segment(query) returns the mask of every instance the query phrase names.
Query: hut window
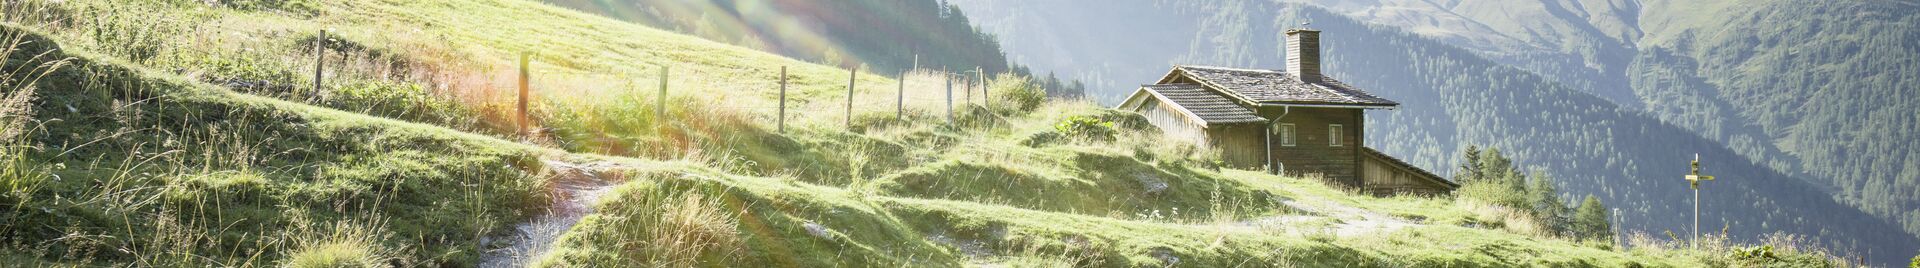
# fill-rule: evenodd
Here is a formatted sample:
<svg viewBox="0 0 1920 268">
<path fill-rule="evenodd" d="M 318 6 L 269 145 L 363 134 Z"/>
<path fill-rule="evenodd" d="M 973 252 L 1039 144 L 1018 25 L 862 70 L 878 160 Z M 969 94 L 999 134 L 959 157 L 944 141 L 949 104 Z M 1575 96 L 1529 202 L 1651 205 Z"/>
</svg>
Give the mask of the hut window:
<svg viewBox="0 0 1920 268">
<path fill-rule="evenodd" d="M 1272 131 L 1281 146 L 1292 147 L 1296 145 L 1295 138 L 1295 125 L 1290 123 L 1282 123 L 1275 126 Z"/>
<path fill-rule="evenodd" d="M 1330 146 L 1335 147 L 1344 146 L 1341 139 L 1343 135 L 1343 130 L 1344 126 L 1340 124 L 1331 124 L 1329 128 L 1329 136 Z"/>
</svg>

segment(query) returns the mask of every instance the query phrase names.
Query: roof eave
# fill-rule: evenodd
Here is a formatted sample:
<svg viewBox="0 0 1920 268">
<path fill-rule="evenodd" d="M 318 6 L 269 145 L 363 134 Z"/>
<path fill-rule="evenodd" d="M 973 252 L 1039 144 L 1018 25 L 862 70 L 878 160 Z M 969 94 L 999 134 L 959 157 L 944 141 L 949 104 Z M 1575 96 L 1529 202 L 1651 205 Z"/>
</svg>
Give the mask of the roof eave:
<svg viewBox="0 0 1920 268">
<path fill-rule="evenodd" d="M 1151 93 L 1146 92 L 1148 89 L 1144 87 L 1138 89 L 1134 92 L 1130 94 L 1119 104 L 1114 107 L 1114 109 L 1119 110 L 1126 110 L 1129 106 L 1136 105 L 1141 97 L 1151 94 Z"/>
<path fill-rule="evenodd" d="M 1173 107 L 1180 113 L 1186 117 L 1195 121 L 1203 128 L 1209 128 L 1215 124 L 1205 119 L 1183 106 L 1179 105 L 1169 105 Z M 1159 99 L 1163 102 L 1172 102 L 1172 99 L 1146 86 L 1142 86 L 1136 94 L 1145 93 Z M 1131 96 L 1128 100 L 1132 100 Z M 1126 106 L 1126 103 L 1121 104 Z"/>
<path fill-rule="evenodd" d="M 1259 105 L 1263 107 L 1298 107 L 1321 108 L 1334 108 L 1365 109 L 1396 110 L 1399 104 L 1353 104 L 1331 103 L 1311 103 L 1289 102 L 1260 102 Z"/>
<path fill-rule="evenodd" d="M 1186 77 L 1200 85 L 1213 91 L 1218 92 L 1234 101 L 1244 105 L 1265 106 L 1244 96 L 1236 90 L 1234 90 L 1215 84 L 1208 80 L 1187 75 L 1186 65 L 1175 65 L 1173 69 L 1159 81 L 1155 83 L 1164 84 L 1172 81 L 1179 77 Z"/>
<path fill-rule="evenodd" d="M 1236 121 L 1218 122 L 1210 124 L 1212 125 L 1223 125 L 1221 126 L 1230 125 L 1261 125 L 1267 122 L 1264 120 L 1259 120 L 1257 121 Z"/>
</svg>

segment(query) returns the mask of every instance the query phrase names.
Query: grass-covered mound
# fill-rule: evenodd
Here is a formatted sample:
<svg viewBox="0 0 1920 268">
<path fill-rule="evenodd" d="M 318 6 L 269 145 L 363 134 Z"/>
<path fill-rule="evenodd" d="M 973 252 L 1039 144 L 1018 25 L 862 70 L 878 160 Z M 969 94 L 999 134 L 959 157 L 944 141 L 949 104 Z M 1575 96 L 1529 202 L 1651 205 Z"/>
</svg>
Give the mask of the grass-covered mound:
<svg viewBox="0 0 1920 268">
<path fill-rule="evenodd" d="M 1277 197 L 1304 202 L 1301 208 L 1315 213 L 1198 220 L 1116 217 L 1045 211 L 967 201 L 887 196 L 778 178 L 731 175 L 695 164 L 677 163 L 635 169 L 630 180 L 595 206 L 601 210 L 570 231 L 534 266 L 569 267 L 627 264 L 679 266 L 852 266 L 859 267 L 1004 265 L 1018 267 L 1241 266 L 1272 267 L 1358 266 L 1363 267 L 1669 267 L 1803 264 L 1791 267 L 1823 267 L 1820 256 L 1768 248 L 1769 257 L 1742 257 L 1719 251 L 1675 249 L 1671 243 L 1630 250 L 1615 249 L 1610 245 L 1443 224 L 1401 216 L 1385 217 L 1361 210 L 1341 211 L 1363 204 L 1430 210 L 1433 216 L 1467 209 L 1453 203 L 1413 197 L 1320 196 L 1340 192 L 1309 179 L 1275 177 L 1242 171 L 1227 171 L 1236 180 L 1245 180 L 1249 187 L 1274 191 Z"/>
<path fill-rule="evenodd" d="M 547 150 L 431 126 L 395 121 L 237 93 L 128 65 L 96 54 L 66 50 L 42 34 L 11 25 L 0 27 L 0 39 L 11 40 L 5 65 L 8 95 L 33 94 L 25 113 L 6 115 L 27 125 L 23 134 L 5 144 L 6 173 L 0 198 L 0 239 L 14 255 L 83 263 L 131 263 L 146 266 L 241 266 L 296 262 L 359 262 L 408 266 L 470 264 L 478 254 L 480 237 L 490 236 L 546 204 L 537 158 Z M 56 68 L 44 68 L 50 61 L 64 63 Z M 20 81 L 38 81 L 29 87 Z"/>
<path fill-rule="evenodd" d="M 883 194 L 893 196 L 970 201 L 1049 211 L 1111 216 L 1205 219 L 1218 212 L 1230 215 L 1271 213 L 1280 201 L 1268 192 L 1250 189 L 1237 181 L 1224 179 L 1220 175 L 1176 165 L 1155 166 L 1128 156 L 1086 151 L 1086 148 L 1036 150 L 1015 160 L 959 159 L 930 163 L 879 178 L 871 187 Z"/>
<path fill-rule="evenodd" d="M 700 167 L 636 171 L 633 180 L 618 187 L 595 207 L 600 211 L 584 219 L 535 265 L 545 267 L 670 266 L 753 267 L 816 267 L 839 266 L 874 267 L 921 266 L 957 263 L 958 257 L 903 226 L 885 210 L 873 206 L 869 196 L 839 188 L 823 187 L 785 179 L 731 175 Z"/>
</svg>

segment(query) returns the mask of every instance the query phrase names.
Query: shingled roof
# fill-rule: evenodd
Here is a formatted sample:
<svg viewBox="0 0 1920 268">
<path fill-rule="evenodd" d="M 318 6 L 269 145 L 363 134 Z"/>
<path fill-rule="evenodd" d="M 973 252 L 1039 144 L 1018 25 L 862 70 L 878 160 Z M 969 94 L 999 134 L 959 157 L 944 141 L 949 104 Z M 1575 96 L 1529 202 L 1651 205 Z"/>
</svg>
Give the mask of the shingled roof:
<svg viewBox="0 0 1920 268">
<path fill-rule="evenodd" d="M 1398 102 L 1378 97 L 1339 81 L 1324 76 L 1320 83 L 1308 83 L 1282 71 L 1272 70 L 1261 70 L 1200 66 L 1177 66 L 1159 83 L 1172 83 L 1179 77 L 1187 77 L 1194 81 L 1230 94 L 1235 98 L 1251 102 L 1270 104 L 1337 105 L 1388 108 L 1399 106 Z"/>
<path fill-rule="evenodd" d="M 1179 107 L 1209 125 L 1252 123 L 1265 122 L 1265 119 L 1257 115 L 1254 111 L 1238 104 L 1228 97 L 1208 89 L 1198 84 L 1164 84 L 1160 85 L 1146 85 L 1141 89 L 1143 93 L 1152 94 Z"/>
</svg>

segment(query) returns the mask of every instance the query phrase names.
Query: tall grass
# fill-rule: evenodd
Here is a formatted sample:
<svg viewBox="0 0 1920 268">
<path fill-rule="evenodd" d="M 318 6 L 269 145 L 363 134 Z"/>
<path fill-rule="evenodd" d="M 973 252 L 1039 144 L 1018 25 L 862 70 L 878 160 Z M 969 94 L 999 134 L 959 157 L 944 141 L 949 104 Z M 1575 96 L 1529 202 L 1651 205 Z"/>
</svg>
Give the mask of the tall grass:
<svg viewBox="0 0 1920 268">
<path fill-rule="evenodd" d="M 1830 250 L 1821 248 L 1805 236 L 1785 233 L 1770 233 L 1751 243 L 1734 242 L 1725 234 L 1709 234 L 1690 240 L 1670 236 L 1666 237 L 1640 232 L 1632 232 L 1624 236 L 1624 245 L 1628 252 L 1643 255 L 1685 256 L 1713 266 L 1726 267 L 1850 267 L 1867 265 L 1863 263 L 1855 263 L 1852 256 L 1837 254 Z"/>
<path fill-rule="evenodd" d="M 616 198 L 600 202 L 603 210 L 582 224 L 610 229 L 574 235 L 591 235 L 591 237 L 571 237 L 563 243 L 577 243 L 590 248 L 598 241 L 615 241 L 611 252 L 582 252 L 563 249 L 542 256 L 531 266 L 542 267 L 590 266 L 595 267 L 626 266 L 668 267 L 692 267 L 726 263 L 737 263 L 747 247 L 743 233 L 739 230 L 738 211 L 733 209 L 722 198 L 710 197 L 698 191 L 679 192 L 666 190 L 649 181 L 634 181 L 616 188 L 611 196 Z M 608 206 L 603 204 L 621 204 L 618 206 Z"/>
<path fill-rule="evenodd" d="M 48 54 L 22 51 L 21 46 L 28 42 L 22 34 L 6 34 L 0 37 L 0 58 L 8 61 L 41 62 L 36 65 L 11 65 L 0 67 L 0 187 L 5 187 L 0 193 L 0 204 L 16 207 L 21 206 L 47 183 L 48 178 L 41 163 L 28 157 L 33 147 L 23 137 L 38 129 L 34 116 L 34 100 L 39 81 L 67 64 L 67 59 L 50 59 Z M 10 227 L 0 227 L 0 234 L 9 231 Z M 6 224 L 11 227 L 12 222 Z"/>
<path fill-rule="evenodd" d="M 51 58 L 48 52 L 38 52 L 22 51 L 21 47 L 29 42 L 22 34 L 9 33 L 0 36 L 0 59 L 37 63 L 24 65 L 7 65 L 0 69 L 0 144 L 13 145 L 16 139 L 30 131 L 28 124 L 33 121 L 33 103 L 39 81 L 68 64 L 68 59 Z"/>
</svg>

